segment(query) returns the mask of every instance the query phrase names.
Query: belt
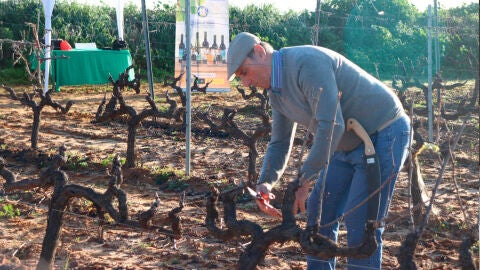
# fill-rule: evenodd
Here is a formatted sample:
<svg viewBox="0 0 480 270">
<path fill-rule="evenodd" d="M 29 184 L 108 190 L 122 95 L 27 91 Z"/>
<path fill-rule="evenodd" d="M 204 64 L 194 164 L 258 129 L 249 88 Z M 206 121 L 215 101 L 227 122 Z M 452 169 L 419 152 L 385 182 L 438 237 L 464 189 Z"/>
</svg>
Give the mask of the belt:
<svg viewBox="0 0 480 270">
<path fill-rule="evenodd" d="M 390 125 L 397 120 L 407 115 L 403 112 L 399 114 L 398 114 L 393 118 L 385 122 L 377 128 L 376 132 L 378 132 L 384 129 Z"/>
</svg>

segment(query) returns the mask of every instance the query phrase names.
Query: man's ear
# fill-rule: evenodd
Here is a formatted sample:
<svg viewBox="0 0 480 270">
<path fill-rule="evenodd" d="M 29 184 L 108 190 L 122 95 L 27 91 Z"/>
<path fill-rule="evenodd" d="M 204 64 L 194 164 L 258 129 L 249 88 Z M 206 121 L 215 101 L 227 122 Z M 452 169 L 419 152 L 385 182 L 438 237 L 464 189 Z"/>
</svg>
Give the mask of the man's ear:
<svg viewBox="0 0 480 270">
<path fill-rule="evenodd" d="M 257 44 L 254 46 L 254 50 L 255 54 L 262 58 L 266 56 L 266 52 L 264 48 L 264 47 L 259 44 Z"/>
</svg>

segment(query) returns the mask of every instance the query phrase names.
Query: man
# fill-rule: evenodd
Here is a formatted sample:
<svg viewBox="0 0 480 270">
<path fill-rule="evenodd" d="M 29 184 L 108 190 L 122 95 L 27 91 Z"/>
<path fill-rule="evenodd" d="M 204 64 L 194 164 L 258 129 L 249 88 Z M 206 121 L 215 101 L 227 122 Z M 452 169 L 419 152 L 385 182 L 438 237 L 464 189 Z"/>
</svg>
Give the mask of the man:
<svg viewBox="0 0 480 270">
<path fill-rule="evenodd" d="M 381 82 L 341 55 L 331 50 L 315 46 L 300 46 L 283 48 L 277 51 L 254 35 L 244 32 L 237 35 L 230 44 L 227 56 L 229 80 L 237 76 L 245 86 L 254 86 L 268 89 L 272 113 L 272 126 L 271 139 L 268 145 L 256 189 L 258 193 L 263 194 L 268 198 L 273 198 L 271 191 L 273 185 L 278 181 L 285 170 L 292 146 L 297 123 L 306 126 L 314 135 L 314 140 L 308 155 L 302 165 L 300 179 L 301 186 L 296 193 L 295 210 L 305 211 L 305 202 L 308 196 L 307 208 L 308 212 L 307 226 L 314 226 L 318 218 L 319 208 L 322 204 L 321 224 L 330 223 L 357 205 L 369 196 L 368 187 L 363 161 L 364 145 L 354 133 L 345 131 L 345 121 L 350 118 L 355 118 L 369 134 L 374 144 L 381 168 L 381 184 L 387 182 L 381 192 L 378 220 L 382 221 L 386 217 L 394 189 L 395 180 L 407 156 L 410 134 L 409 118 L 405 114 L 401 104 L 396 95 Z M 344 218 L 346 226 L 348 246 L 356 246 L 362 242 L 367 215 L 367 204 L 363 205 Z M 381 236 L 384 229 L 380 227 L 375 231 L 379 247 L 369 259 L 348 259 L 349 269 L 381 268 L 382 241 Z M 327 261 L 307 255 L 308 269 L 334 269 L 335 259 Z M 339 221 L 330 226 L 326 227 L 320 226 L 320 233 L 337 241 Z M 325 182 L 323 204 L 319 203 L 320 193 L 325 165 L 329 159 L 329 164 Z M 270 214 L 276 213 L 264 204 L 257 202 L 260 209 Z M 313 189 L 308 197 L 309 188 L 314 184 Z M 342 98 L 337 102 L 339 91 Z M 329 135 L 333 126 L 333 136 Z"/>
</svg>

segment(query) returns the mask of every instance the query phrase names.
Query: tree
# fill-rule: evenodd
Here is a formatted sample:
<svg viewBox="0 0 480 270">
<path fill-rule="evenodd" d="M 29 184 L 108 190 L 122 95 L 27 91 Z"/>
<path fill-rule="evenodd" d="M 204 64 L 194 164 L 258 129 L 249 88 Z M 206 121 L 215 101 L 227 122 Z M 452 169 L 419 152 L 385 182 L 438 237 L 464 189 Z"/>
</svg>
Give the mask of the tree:
<svg viewBox="0 0 480 270">
<path fill-rule="evenodd" d="M 444 76 L 450 76 L 454 78 L 478 78 L 479 40 L 479 3 L 473 3 L 459 7 L 440 11 L 444 20 L 443 35 L 445 36 L 444 51 L 442 68 Z"/>
<path fill-rule="evenodd" d="M 395 59 L 403 59 L 407 57 L 414 59 L 418 58 L 418 54 L 427 50 L 412 50 L 418 44 L 427 44 L 416 38 L 412 39 L 412 37 L 421 36 L 421 32 L 410 31 L 411 28 L 405 28 L 404 25 L 411 25 L 415 23 L 415 19 L 418 15 L 417 10 L 406 0 L 383 1 L 378 3 L 376 1 L 365 0 L 361 1 L 356 1 L 349 14 L 347 22 L 345 26 L 345 52 L 348 57 L 372 74 L 379 74 L 379 73 L 391 75 L 395 66 Z M 401 48 L 409 48 L 409 50 L 401 50 Z M 414 58 L 412 53 L 417 54 Z"/>
</svg>

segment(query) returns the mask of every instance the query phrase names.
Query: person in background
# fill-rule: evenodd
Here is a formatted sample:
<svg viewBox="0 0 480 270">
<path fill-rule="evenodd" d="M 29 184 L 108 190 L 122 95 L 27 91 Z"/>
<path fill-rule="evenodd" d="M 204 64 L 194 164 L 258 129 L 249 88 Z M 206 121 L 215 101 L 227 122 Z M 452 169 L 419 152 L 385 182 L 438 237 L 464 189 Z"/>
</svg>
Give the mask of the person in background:
<svg viewBox="0 0 480 270">
<path fill-rule="evenodd" d="M 387 182 L 381 191 L 378 220 L 382 221 L 387 215 L 397 177 L 407 156 L 410 137 L 410 121 L 397 97 L 388 87 L 340 54 L 326 48 L 308 45 L 282 48 L 277 50 L 251 33 L 242 32 L 233 39 L 228 49 L 227 60 L 228 77 L 230 82 L 236 75 L 244 86 L 254 86 L 267 89 L 270 101 L 272 114 L 272 125 L 271 138 L 266 151 L 256 190 L 266 198 L 273 198 L 272 187 L 277 183 L 285 170 L 292 147 L 297 124 L 305 125 L 314 135 L 313 145 L 301 167 L 299 178 L 301 185 L 297 191 L 294 206 L 296 212 L 304 212 L 307 198 L 307 227 L 313 227 L 319 218 L 320 206 L 319 199 L 325 165 L 329 160 L 328 172 L 326 176 L 321 215 L 321 224 L 330 223 L 357 205 L 369 196 L 368 187 L 363 160 L 364 146 L 361 140 L 352 131 L 346 131 L 345 121 L 350 118 L 355 118 L 369 134 L 378 155 L 381 172 L 381 184 Z M 364 204 L 345 217 L 348 246 L 356 246 L 362 242 L 367 216 L 367 205 Z M 349 269 L 381 269 L 382 243 L 381 237 L 384 229 L 381 225 L 376 231 L 376 236 L 379 246 L 375 253 L 367 259 L 348 259 Z M 336 259 L 331 259 L 327 261 L 307 255 L 307 269 L 335 269 Z M 320 226 L 319 232 L 335 241 L 338 239 L 339 221 L 328 227 Z M 274 216 L 276 211 L 257 200 L 257 204 L 261 210 Z M 332 125 L 333 137 L 329 139 Z M 339 91 L 342 98 L 337 102 Z"/>
</svg>

